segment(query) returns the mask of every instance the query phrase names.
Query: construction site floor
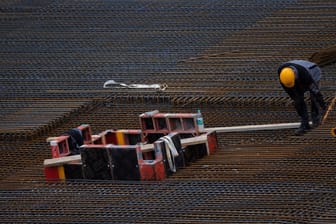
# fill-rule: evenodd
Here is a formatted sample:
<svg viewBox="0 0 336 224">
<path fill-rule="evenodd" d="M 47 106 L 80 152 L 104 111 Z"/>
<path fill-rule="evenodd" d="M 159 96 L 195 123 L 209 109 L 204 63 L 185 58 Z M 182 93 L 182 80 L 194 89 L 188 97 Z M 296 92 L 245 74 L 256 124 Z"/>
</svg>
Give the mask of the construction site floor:
<svg viewBox="0 0 336 224">
<path fill-rule="evenodd" d="M 0 223 L 181 223 L 185 224 L 208 223 L 336 223 L 336 139 L 329 131 L 336 126 L 335 106 L 331 106 L 328 115 L 323 124 L 302 136 L 294 136 L 294 129 L 222 133 L 217 134 L 219 146 L 215 154 L 198 160 L 162 181 L 73 180 L 61 181 L 45 181 L 42 161 L 51 158 L 50 145 L 45 141 L 48 137 L 61 135 L 67 130 L 82 124 L 90 124 L 94 135 L 108 129 L 138 129 L 140 113 L 155 110 L 166 113 L 194 113 L 200 108 L 206 127 L 221 127 L 299 122 L 292 102 L 280 86 L 276 72 L 281 63 L 294 59 L 312 60 L 322 66 L 321 90 L 329 106 L 335 100 L 336 72 L 335 59 L 336 7 L 335 0 L 224 0 L 172 0 L 168 1 L 142 0 L 85 1 L 1 0 L 0 5 L 0 219 Z M 102 88 L 107 80 L 131 84 L 168 84 L 166 91 L 148 89 Z"/>
</svg>

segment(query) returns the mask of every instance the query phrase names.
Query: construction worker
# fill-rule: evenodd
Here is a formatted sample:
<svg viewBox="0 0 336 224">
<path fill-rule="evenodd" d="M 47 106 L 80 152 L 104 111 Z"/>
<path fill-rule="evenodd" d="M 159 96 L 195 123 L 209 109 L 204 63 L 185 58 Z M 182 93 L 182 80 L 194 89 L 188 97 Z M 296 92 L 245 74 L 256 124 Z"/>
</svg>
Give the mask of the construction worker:
<svg viewBox="0 0 336 224">
<path fill-rule="evenodd" d="M 309 119 L 307 107 L 305 102 L 304 97 L 305 92 L 309 91 L 310 95 L 311 103 L 311 109 L 312 127 L 314 128 L 320 125 L 323 113 L 326 109 L 326 104 L 323 98 L 323 96 L 319 88 L 319 84 L 321 77 L 321 70 L 318 65 L 309 61 L 301 60 L 294 60 L 283 63 L 278 69 L 278 73 L 281 85 L 286 92 L 294 102 L 296 111 L 301 118 L 301 122 L 300 127 L 296 130 L 295 135 L 301 135 L 311 128 L 309 124 Z"/>
</svg>

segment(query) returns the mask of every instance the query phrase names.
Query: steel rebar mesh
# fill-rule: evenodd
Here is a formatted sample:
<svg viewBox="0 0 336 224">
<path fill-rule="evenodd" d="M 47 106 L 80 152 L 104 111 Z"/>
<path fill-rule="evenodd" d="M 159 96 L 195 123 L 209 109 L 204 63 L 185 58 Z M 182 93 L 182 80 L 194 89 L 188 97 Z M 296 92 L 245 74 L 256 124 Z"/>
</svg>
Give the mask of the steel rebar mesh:
<svg viewBox="0 0 336 224">
<path fill-rule="evenodd" d="M 219 148 L 216 154 L 197 161 L 161 182 L 92 181 L 82 180 L 59 182 L 45 182 L 42 161 L 52 156 L 45 138 L 55 136 L 82 123 L 91 124 L 95 134 L 110 128 L 139 128 L 138 114 L 158 108 L 161 112 L 195 112 L 200 107 L 207 127 L 290 122 L 296 122 L 297 118 L 290 101 L 281 89 L 276 76 L 276 68 L 281 62 L 294 58 L 308 58 L 315 52 L 334 44 L 336 7 L 334 1 L 299 0 L 263 1 L 256 0 L 214 1 L 193 0 L 189 1 L 58 1 L 54 2 L 17 0 L 0 2 L 1 35 L 0 152 L 0 215 L 2 223 L 239 223 L 336 223 L 335 202 L 335 139 L 328 133 L 335 124 L 335 111 L 331 111 L 326 123 L 301 137 L 293 137 L 293 130 L 263 131 L 219 134 Z M 164 93 L 120 89 L 102 90 L 103 83 L 108 79 L 129 83 L 167 83 L 169 87 Z M 335 64 L 323 68 L 322 90 L 328 102 L 333 99 L 335 92 Z"/>
</svg>

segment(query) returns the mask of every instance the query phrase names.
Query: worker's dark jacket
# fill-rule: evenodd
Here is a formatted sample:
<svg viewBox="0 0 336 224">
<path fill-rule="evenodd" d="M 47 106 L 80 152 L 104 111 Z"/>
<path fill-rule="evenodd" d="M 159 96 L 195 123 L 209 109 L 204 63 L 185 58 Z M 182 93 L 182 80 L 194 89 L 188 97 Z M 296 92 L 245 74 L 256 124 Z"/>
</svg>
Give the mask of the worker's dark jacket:
<svg viewBox="0 0 336 224">
<path fill-rule="evenodd" d="M 300 93 L 304 94 L 304 92 L 308 91 L 312 91 L 315 93 L 319 92 L 318 84 L 321 78 L 321 71 L 319 67 L 314 63 L 308 61 L 300 60 L 294 60 L 282 64 L 279 68 L 278 71 L 279 76 L 281 71 L 284 67 L 290 67 L 297 71 L 296 73 L 296 77 L 295 84 L 293 88 L 288 88 L 281 84 L 285 91 L 293 98 L 292 96 L 296 93 Z"/>
<path fill-rule="evenodd" d="M 280 72 L 284 67 L 288 67 L 292 68 L 295 72 L 295 84 L 293 88 L 288 88 L 280 82 L 283 88 L 295 102 L 295 107 L 298 113 L 304 120 L 308 120 L 308 115 L 306 105 L 304 101 L 304 93 L 309 90 L 312 102 L 312 116 L 318 116 L 318 109 L 319 105 L 322 109 L 325 109 L 325 104 L 321 93 L 319 87 L 319 82 L 321 78 L 321 71 L 319 67 L 314 63 L 308 61 L 300 60 L 293 60 L 288 62 L 283 63 L 278 69 L 278 74 L 280 77 Z"/>
</svg>

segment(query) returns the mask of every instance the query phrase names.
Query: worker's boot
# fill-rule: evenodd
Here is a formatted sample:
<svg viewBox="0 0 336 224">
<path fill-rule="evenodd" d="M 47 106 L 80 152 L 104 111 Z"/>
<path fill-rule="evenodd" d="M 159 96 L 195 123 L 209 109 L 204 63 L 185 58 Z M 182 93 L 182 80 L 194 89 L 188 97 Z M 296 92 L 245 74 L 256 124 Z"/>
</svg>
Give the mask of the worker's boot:
<svg viewBox="0 0 336 224">
<path fill-rule="evenodd" d="M 302 135 L 311 129 L 311 128 L 308 121 L 302 121 L 300 127 L 295 131 L 295 135 L 299 136 Z"/>
</svg>

